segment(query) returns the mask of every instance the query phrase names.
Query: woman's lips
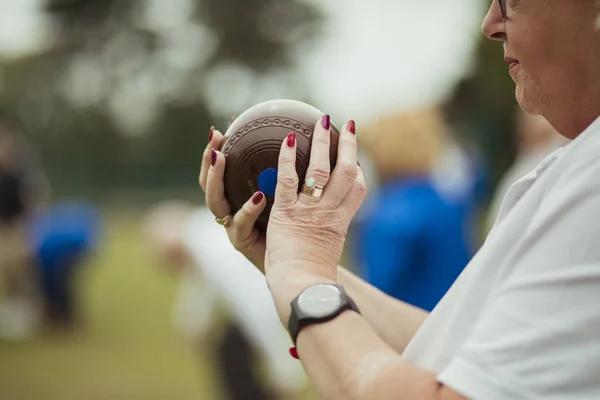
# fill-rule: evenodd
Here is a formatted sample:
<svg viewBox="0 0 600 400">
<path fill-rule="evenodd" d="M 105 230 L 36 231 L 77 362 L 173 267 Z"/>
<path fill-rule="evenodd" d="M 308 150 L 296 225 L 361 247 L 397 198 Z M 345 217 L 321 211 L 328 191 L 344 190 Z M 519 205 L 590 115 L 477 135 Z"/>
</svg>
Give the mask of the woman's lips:
<svg viewBox="0 0 600 400">
<path fill-rule="evenodd" d="M 519 61 L 515 59 L 507 57 L 506 56 L 505 61 L 509 66 L 509 71 L 518 66 L 519 65 Z"/>
</svg>

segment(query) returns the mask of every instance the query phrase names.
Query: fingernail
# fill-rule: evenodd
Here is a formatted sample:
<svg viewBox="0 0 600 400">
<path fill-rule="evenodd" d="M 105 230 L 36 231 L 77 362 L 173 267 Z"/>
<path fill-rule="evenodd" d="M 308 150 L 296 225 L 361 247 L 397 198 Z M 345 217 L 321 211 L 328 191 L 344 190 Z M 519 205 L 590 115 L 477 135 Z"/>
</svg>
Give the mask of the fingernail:
<svg viewBox="0 0 600 400">
<path fill-rule="evenodd" d="M 288 135 L 287 140 L 287 146 L 291 148 L 292 148 L 295 146 L 296 136 L 294 132 L 292 132 Z"/>
<path fill-rule="evenodd" d="M 258 192 L 253 196 L 252 201 L 254 205 L 258 205 L 262 200 L 264 196 L 262 192 Z"/>
<path fill-rule="evenodd" d="M 217 158 L 217 153 L 213 148 L 211 151 L 211 165 L 214 166 L 216 162 Z"/>
<path fill-rule="evenodd" d="M 293 347 L 289 349 L 289 352 L 290 356 L 296 359 L 299 359 L 299 356 L 296 348 L 294 347 Z"/>
<path fill-rule="evenodd" d="M 323 116 L 321 122 L 324 129 L 329 130 L 330 126 L 330 116 L 331 115 L 327 114 Z"/>
<path fill-rule="evenodd" d="M 212 140 L 215 128 L 214 126 L 211 126 L 209 133 L 208 140 L 210 143 Z"/>
<path fill-rule="evenodd" d="M 353 120 L 349 120 L 347 124 L 347 128 L 350 133 L 355 134 L 355 121 Z"/>
</svg>

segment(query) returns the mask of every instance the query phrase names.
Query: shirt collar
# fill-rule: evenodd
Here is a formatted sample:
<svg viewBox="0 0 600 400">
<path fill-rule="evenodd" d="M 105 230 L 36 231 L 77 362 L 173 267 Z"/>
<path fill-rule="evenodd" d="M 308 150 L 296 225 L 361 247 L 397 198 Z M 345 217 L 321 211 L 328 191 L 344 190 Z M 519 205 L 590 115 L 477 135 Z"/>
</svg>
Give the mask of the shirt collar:
<svg viewBox="0 0 600 400">
<path fill-rule="evenodd" d="M 566 145 L 554 151 L 544 158 L 540 164 L 536 168 L 534 172 L 538 176 L 550 166 L 555 161 L 559 159 L 571 149 L 579 146 L 584 142 L 590 141 L 593 143 L 597 142 L 600 146 L 600 116 L 595 121 L 590 124 L 585 130 L 572 141 Z"/>
</svg>

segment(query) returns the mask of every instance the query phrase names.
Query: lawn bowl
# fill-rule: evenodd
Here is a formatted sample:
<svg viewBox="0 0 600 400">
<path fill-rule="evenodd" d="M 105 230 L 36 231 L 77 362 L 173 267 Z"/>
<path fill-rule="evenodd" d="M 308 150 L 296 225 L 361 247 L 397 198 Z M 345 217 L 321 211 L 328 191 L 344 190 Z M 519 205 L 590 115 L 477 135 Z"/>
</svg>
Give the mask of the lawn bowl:
<svg viewBox="0 0 600 400">
<path fill-rule="evenodd" d="M 325 114 L 309 104 L 293 100 L 282 99 L 264 102 L 251 107 L 236 118 L 226 131 L 224 140 L 220 150 L 226 156 L 226 165 L 224 178 L 225 194 L 235 214 L 257 191 L 262 191 L 267 199 L 267 205 L 257 222 L 257 227 L 263 232 L 266 228 L 274 199 L 277 177 L 278 157 L 282 143 L 292 131 L 296 134 L 297 151 L 296 170 L 299 177 L 299 191 L 304 181 L 310 158 L 311 144 L 315 125 Z M 339 137 L 339 131 L 332 122 L 331 126 L 330 157 L 331 170 L 335 167 Z"/>
</svg>

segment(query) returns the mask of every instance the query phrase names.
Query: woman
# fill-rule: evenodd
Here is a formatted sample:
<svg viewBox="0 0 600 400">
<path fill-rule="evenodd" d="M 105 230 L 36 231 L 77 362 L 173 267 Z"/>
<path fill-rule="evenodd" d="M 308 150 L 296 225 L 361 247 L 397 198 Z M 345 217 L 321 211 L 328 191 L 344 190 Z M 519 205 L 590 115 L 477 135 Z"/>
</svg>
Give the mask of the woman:
<svg viewBox="0 0 600 400">
<path fill-rule="evenodd" d="M 277 190 L 266 241 L 251 226 L 266 204 L 259 192 L 234 216 L 227 218 L 231 210 L 223 195 L 224 155 L 216 151 L 224 136 L 215 131 L 204 156 L 200 179 L 210 210 L 224 224 L 232 243 L 258 267 L 264 270 L 279 315 L 298 347 L 292 352 L 299 357 L 322 398 L 347 399 L 600 399 L 600 335 L 600 307 L 596 307 L 600 284 L 600 227 L 597 221 L 600 209 L 600 32 L 596 30 L 597 1 L 494 0 L 482 26 L 486 37 L 503 42 L 509 72 L 515 82 L 517 102 L 528 112 L 543 115 L 561 135 L 573 140 L 566 148 L 541 162 L 533 172 L 516 183 L 507 194 L 494 227 L 483 246 L 431 314 L 388 297 L 338 266 L 348 224 L 367 193 L 362 171 L 356 167 L 356 128 L 351 120 L 342 129 L 336 168 L 330 173 L 321 166 L 327 165 L 329 122 L 327 115 L 316 125 L 308 177 L 314 177 L 325 190 L 297 192 L 295 166 L 295 136 L 291 134 L 281 147 Z"/>
<path fill-rule="evenodd" d="M 367 151 L 373 161 L 382 185 L 377 196 L 370 195 L 371 206 L 365 211 L 363 225 L 353 232 L 352 248 L 358 265 L 362 270 L 366 281 L 389 295 L 430 312 L 443 296 L 471 258 L 474 245 L 472 229 L 472 219 L 475 201 L 474 184 L 467 179 L 450 179 L 456 171 L 438 171 L 436 167 L 444 162 L 448 148 L 446 135 L 447 127 L 443 117 L 437 109 L 419 109 L 377 118 L 369 127 L 360 133 L 361 147 Z"/>
</svg>

